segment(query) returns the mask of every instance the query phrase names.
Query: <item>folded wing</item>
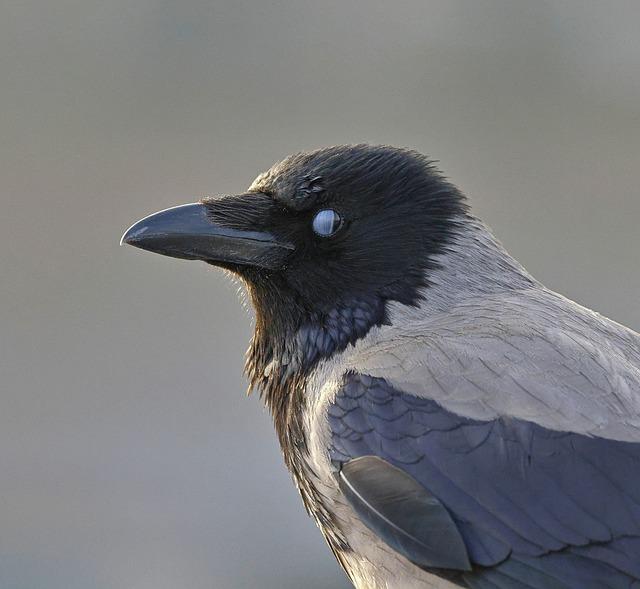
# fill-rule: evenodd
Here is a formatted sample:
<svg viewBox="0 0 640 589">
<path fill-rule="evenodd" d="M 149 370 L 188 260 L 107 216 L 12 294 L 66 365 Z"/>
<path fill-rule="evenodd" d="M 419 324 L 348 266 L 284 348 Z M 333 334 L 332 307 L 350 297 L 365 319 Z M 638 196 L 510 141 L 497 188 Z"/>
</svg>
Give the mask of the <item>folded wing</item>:
<svg viewBox="0 0 640 589">
<path fill-rule="evenodd" d="M 547 429 L 535 423 L 505 416 L 487 420 L 470 419 L 447 410 L 433 400 L 397 390 L 383 379 L 347 372 L 328 413 L 332 436 L 330 455 L 339 468 L 343 491 L 365 524 L 396 550 L 425 569 L 459 571 L 470 587 L 579 589 L 640 586 L 640 444 Z"/>
</svg>

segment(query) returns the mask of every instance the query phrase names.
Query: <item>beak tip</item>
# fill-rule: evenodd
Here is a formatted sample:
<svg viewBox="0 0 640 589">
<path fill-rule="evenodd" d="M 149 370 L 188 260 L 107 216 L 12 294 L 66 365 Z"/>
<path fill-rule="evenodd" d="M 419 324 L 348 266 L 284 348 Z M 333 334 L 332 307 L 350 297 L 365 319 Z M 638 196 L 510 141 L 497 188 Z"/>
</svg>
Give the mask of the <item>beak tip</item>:
<svg viewBox="0 0 640 589">
<path fill-rule="evenodd" d="M 134 245 L 142 233 L 149 228 L 141 224 L 140 220 L 128 228 L 123 234 L 120 240 L 119 245 Z"/>
</svg>

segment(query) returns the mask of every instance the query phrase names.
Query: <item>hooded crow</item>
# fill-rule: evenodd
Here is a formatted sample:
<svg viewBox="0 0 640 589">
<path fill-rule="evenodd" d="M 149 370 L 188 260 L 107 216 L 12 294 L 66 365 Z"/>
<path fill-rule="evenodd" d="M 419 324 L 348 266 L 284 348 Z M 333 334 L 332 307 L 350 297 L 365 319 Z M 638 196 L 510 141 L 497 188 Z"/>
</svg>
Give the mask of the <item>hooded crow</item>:
<svg viewBox="0 0 640 589">
<path fill-rule="evenodd" d="M 502 248 L 486 226 L 470 213 L 463 196 L 418 152 L 386 146 L 336 146 L 290 156 L 256 178 L 244 194 L 211 198 L 159 212 L 134 224 L 121 239 L 124 243 L 169 256 L 206 261 L 240 276 L 256 311 L 255 330 L 247 356 L 246 373 L 271 412 L 285 460 L 306 507 L 353 584 L 360 589 L 395 589 L 465 587 L 476 589 L 561 589 L 640 588 L 640 335 L 545 288 Z"/>
</svg>

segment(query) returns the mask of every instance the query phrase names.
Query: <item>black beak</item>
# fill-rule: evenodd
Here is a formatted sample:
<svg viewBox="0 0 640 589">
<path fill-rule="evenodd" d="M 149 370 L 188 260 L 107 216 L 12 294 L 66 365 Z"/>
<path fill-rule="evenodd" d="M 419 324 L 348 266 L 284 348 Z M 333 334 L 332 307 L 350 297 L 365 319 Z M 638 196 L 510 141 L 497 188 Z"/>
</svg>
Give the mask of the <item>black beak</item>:
<svg viewBox="0 0 640 589">
<path fill-rule="evenodd" d="M 161 211 L 146 217 L 131 226 L 123 235 L 120 242 L 153 252 L 172 257 L 193 260 L 202 260 L 213 264 L 246 265 L 268 268 L 274 268 L 280 265 L 294 248 L 291 244 L 279 241 L 272 235 L 266 232 L 234 229 L 222 226 L 214 222 L 207 214 L 207 206 L 198 202 L 175 207 Z"/>
</svg>

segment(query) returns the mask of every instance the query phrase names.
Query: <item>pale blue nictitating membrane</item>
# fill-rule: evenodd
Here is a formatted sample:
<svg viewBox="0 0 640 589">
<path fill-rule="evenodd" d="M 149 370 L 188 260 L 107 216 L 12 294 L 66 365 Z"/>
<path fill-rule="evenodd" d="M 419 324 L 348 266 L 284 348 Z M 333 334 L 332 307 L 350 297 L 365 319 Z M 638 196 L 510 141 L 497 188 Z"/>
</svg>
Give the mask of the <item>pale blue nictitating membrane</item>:
<svg viewBox="0 0 640 589">
<path fill-rule="evenodd" d="M 336 232 L 340 225 L 341 221 L 340 216 L 333 209 L 325 209 L 318 212 L 314 217 L 312 226 L 315 233 L 321 236 L 329 236 Z"/>
</svg>

